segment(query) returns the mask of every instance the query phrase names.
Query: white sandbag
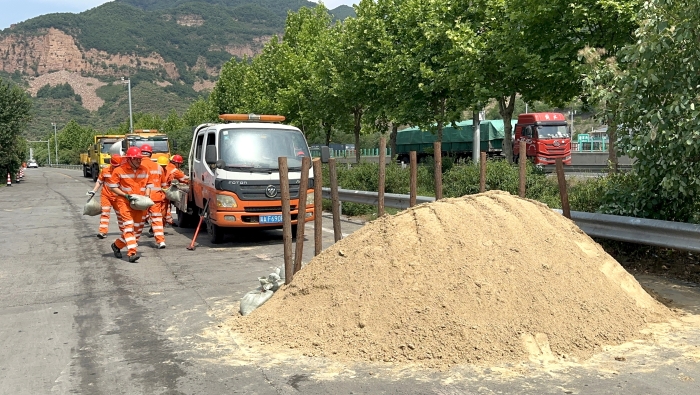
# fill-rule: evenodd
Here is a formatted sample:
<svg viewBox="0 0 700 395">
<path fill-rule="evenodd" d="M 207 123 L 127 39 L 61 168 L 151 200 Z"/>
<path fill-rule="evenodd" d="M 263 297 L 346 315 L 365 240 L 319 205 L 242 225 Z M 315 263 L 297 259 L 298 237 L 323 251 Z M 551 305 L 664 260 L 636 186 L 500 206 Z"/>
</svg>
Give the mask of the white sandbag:
<svg viewBox="0 0 700 395">
<path fill-rule="evenodd" d="M 259 307 L 272 297 L 272 295 L 275 293 L 271 290 L 256 289 L 245 294 L 240 303 L 240 313 L 242 316 L 246 316 Z"/>
<path fill-rule="evenodd" d="M 101 206 L 100 199 L 96 199 L 93 195 L 87 202 L 84 206 L 83 213 L 83 215 L 93 216 L 100 215 L 101 213 Z"/>
<path fill-rule="evenodd" d="M 176 184 L 172 184 L 170 187 L 164 190 L 165 195 L 168 200 L 175 203 L 180 202 L 181 198 L 181 193 L 180 195 L 179 189 Z"/>
<path fill-rule="evenodd" d="M 154 203 L 149 197 L 141 195 L 130 195 L 131 199 L 130 200 L 130 207 L 135 210 L 146 210 L 150 207 L 154 205 Z"/>
</svg>

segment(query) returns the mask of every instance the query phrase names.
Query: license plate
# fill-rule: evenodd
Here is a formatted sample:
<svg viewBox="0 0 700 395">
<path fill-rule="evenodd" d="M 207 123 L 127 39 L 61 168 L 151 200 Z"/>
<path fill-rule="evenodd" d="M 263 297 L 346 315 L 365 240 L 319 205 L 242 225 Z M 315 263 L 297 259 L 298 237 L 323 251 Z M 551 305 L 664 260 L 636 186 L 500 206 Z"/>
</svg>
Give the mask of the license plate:
<svg viewBox="0 0 700 395">
<path fill-rule="evenodd" d="M 265 216 L 259 216 L 259 223 L 262 224 L 271 224 L 280 223 L 284 220 L 282 220 L 282 215 L 267 215 Z"/>
</svg>

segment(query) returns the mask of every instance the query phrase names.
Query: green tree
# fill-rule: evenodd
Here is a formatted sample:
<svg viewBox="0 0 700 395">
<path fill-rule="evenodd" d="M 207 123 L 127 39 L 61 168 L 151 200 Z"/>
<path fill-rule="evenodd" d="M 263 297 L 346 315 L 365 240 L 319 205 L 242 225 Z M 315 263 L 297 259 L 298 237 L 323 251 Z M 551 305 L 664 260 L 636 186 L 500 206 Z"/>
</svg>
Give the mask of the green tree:
<svg viewBox="0 0 700 395">
<path fill-rule="evenodd" d="M 614 97 L 620 103 L 616 121 L 620 127 L 620 148 L 634 159 L 634 168 L 639 177 L 639 184 L 624 210 L 630 215 L 679 221 L 698 220 L 693 214 L 700 191 L 700 106 L 697 89 L 700 84 L 700 56 L 700 41 L 700 3 L 688 0 L 673 1 L 667 0 L 650 0 L 640 13 L 639 20 L 643 22 L 635 35 L 635 41 L 621 50 L 617 60 L 624 72 L 620 77 Z"/>
<path fill-rule="evenodd" d="M 574 3 L 562 0 L 486 0 L 482 3 L 485 17 L 484 30 L 484 48 L 480 58 L 480 71 L 488 96 L 496 99 L 499 104 L 499 111 L 505 123 L 504 154 L 512 161 L 511 121 L 514 110 L 516 95 L 520 93 L 526 102 L 545 101 L 560 106 L 582 93 L 583 63 L 577 54 L 585 47 L 604 48 L 611 54 L 632 40 L 632 33 L 636 26 L 636 12 L 640 4 L 640 0 L 582 0 Z"/>
<path fill-rule="evenodd" d="M 21 134 L 30 120 L 30 114 L 32 106 L 30 97 L 19 87 L 0 78 L 0 169 L 2 177 L 8 173 L 16 174 L 22 162 L 27 159 L 27 148 L 26 144 L 20 144 L 20 138 Z"/>
<path fill-rule="evenodd" d="M 80 153 L 85 152 L 86 148 L 94 141 L 93 137 L 97 132 L 93 129 L 89 127 L 84 127 L 78 124 L 75 120 L 72 120 L 60 130 L 57 135 L 58 139 L 59 157 L 60 162 L 64 164 L 80 164 Z M 53 141 L 51 144 L 53 148 Z"/>
</svg>

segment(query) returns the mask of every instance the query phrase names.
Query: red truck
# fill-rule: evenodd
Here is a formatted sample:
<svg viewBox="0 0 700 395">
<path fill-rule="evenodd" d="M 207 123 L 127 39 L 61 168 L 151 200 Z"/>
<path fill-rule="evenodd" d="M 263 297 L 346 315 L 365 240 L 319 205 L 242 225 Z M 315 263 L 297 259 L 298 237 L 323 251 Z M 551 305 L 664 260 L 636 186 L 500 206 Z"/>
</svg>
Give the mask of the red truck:
<svg viewBox="0 0 700 395">
<path fill-rule="evenodd" d="M 535 165 L 544 165 L 555 164 L 556 158 L 562 158 L 564 165 L 572 165 L 571 152 L 571 139 L 566 118 L 562 113 L 526 113 L 519 115 L 515 128 L 513 143 L 513 158 L 518 159 L 520 148 L 520 140 L 526 141 L 526 155 L 528 159 L 532 159 Z"/>
</svg>

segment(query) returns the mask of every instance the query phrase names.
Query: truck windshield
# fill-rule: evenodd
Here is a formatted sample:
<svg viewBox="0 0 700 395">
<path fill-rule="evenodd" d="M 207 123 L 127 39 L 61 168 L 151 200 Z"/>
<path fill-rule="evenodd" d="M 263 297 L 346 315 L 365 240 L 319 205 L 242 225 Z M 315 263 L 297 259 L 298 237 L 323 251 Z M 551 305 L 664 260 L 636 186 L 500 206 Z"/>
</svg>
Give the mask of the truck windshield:
<svg viewBox="0 0 700 395">
<path fill-rule="evenodd" d="M 550 138 L 568 138 L 569 136 L 568 130 L 566 125 L 560 125 L 556 126 L 549 125 L 545 126 L 537 126 L 537 134 L 539 138 L 547 139 Z"/>
<path fill-rule="evenodd" d="M 109 151 L 112 146 L 112 145 L 117 141 L 113 139 L 111 140 L 105 140 L 101 141 L 100 146 L 101 144 L 101 153 L 107 154 L 111 152 Z"/>
<path fill-rule="evenodd" d="M 225 129 L 220 131 L 219 142 L 219 158 L 225 161 L 229 170 L 242 170 L 246 171 L 257 170 L 278 170 L 278 157 L 287 157 L 289 170 L 300 169 L 302 157 L 310 157 L 306 141 L 301 132 L 293 130 L 277 129 Z"/>
<path fill-rule="evenodd" d="M 140 147 L 146 144 L 150 145 L 153 149 L 153 153 L 169 153 L 169 148 L 167 139 L 160 138 L 158 139 L 151 139 L 145 138 L 147 139 L 135 139 L 131 140 L 131 145 L 134 146 Z"/>
</svg>

